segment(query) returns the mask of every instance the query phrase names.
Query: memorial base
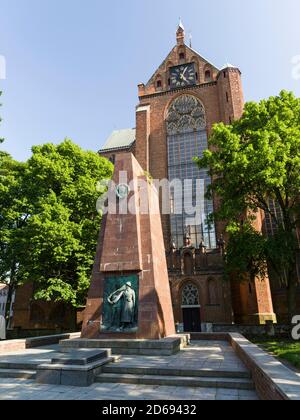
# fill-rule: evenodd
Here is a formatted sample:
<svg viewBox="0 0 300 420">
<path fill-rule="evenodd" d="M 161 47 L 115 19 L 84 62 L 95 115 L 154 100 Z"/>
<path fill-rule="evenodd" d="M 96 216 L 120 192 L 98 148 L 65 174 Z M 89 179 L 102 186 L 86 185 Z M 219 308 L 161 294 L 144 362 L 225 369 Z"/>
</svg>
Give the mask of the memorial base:
<svg viewBox="0 0 300 420">
<path fill-rule="evenodd" d="M 110 349 L 113 355 L 133 355 L 156 356 L 169 356 L 178 353 L 183 348 L 190 344 L 190 334 L 183 334 L 169 337 L 159 340 L 110 339 L 84 339 L 64 340 L 60 342 L 61 350 L 63 352 L 71 352 L 76 349 Z"/>
</svg>

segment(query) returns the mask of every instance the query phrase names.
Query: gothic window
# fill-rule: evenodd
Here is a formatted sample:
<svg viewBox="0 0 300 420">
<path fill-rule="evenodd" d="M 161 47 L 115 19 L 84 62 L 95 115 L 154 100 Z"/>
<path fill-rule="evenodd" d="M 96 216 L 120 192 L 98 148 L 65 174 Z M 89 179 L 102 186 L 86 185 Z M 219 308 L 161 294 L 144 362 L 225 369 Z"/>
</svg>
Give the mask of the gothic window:
<svg viewBox="0 0 300 420">
<path fill-rule="evenodd" d="M 204 152 L 208 147 L 206 114 L 204 107 L 198 98 L 191 95 L 181 95 L 171 105 L 166 116 L 168 152 L 168 168 L 170 181 L 179 180 L 183 182 L 183 194 L 179 194 L 175 191 L 171 191 L 171 209 L 173 209 L 171 216 L 171 234 L 178 249 L 184 245 L 184 236 L 187 231 L 189 232 L 193 246 L 198 247 L 203 240 L 207 248 L 212 249 L 216 248 L 216 240 L 215 227 L 211 224 L 207 224 L 207 218 L 213 211 L 213 201 L 207 200 L 204 196 L 208 186 L 212 183 L 207 170 L 203 169 L 200 170 L 193 160 L 194 157 L 202 157 Z M 186 207 L 187 201 L 197 210 L 197 220 L 191 223 L 191 219 L 196 215 L 191 214 Z M 184 211 L 176 211 L 182 207 Z M 199 191 L 198 185 L 201 185 L 201 191 Z"/>
<path fill-rule="evenodd" d="M 192 283 L 188 283 L 183 289 L 182 294 L 182 306 L 199 306 L 199 295 L 197 287 L 193 284 Z"/>
<path fill-rule="evenodd" d="M 162 83 L 161 80 L 158 80 L 157 83 L 157 88 L 161 88 L 162 87 Z"/>
</svg>

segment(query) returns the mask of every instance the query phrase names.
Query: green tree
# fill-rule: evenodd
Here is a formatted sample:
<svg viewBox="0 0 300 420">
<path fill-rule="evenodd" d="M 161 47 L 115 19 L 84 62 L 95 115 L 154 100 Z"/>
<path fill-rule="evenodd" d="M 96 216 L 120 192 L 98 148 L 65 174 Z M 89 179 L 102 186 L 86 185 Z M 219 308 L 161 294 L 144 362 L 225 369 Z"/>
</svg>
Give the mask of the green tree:
<svg viewBox="0 0 300 420">
<path fill-rule="evenodd" d="M 8 325 L 10 314 L 11 299 L 17 283 L 16 277 L 17 267 L 17 250 L 12 244 L 15 230 L 21 228 L 24 222 L 21 210 L 20 187 L 20 180 L 24 165 L 13 160 L 9 154 L 0 150 L 0 281 L 8 284 L 9 288 L 6 309 L 6 320 Z M 0 139 L 0 143 L 3 143 L 3 139 Z"/>
<path fill-rule="evenodd" d="M 18 283 L 17 278 L 19 245 L 15 240 L 16 233 L 23 229 L 26 223 L 26 219 L 22 210 L 24 198 L 21 195 L 22 175 L 24 172 L 24 164 L 15 161 L 7 154 L 3 153 L 0 157 L 0 281 L 8 284 L 9 287 L 6 308 L 6 320 L 8 325 L 10 314 L 11 300 Z"/>
<path fill-rule="evenodd" d="M 291 93 L 282 91 L 278 97 L 272 97 L 259 103 L 247 103 L 242 118 L 227 127 L 223 123 L 215 125 L 210 140 L 210 149 L 205 152 L 203 158 L 196 160 L 201 168 L 209 167 L 213 181 L 207 195 L 211 197 L 215 194 L 221 198 L 221 204 L 214 216 L 220 220 L 226 220 L 231 234 L 230 254 L 226 261 L 232 270 L 236 264 L 239 271 L 242 263 L 237 264 L 237 259 L 234 254 L 247 257 L 241 248 L 247 246 L 250 236 L 253 248 L 248 247 L 248 262 L 244 257 L 244 270 L 251 262 L 252 257 L 258 271 L 262 269 L 266 257 L 275 266 L 278 273 L 284 272 L 288 298 L 288 310 L 290 318 L 295 314 L 296 304 L 297 272 L 296 264 L 299 247 L 296 232 L 300 222 L 299 200 L 300 182 L 300 100 Z M 253 223 L 254 215 L 261 210 L 270 215 L 277 231 L 273 237 L 264 238 L 253 229 L 249 230 Z M 271 199 L 278 203 L 282 217 L 278 217 L 272 209 Z"/>
<path fill-rule="evenodd" d="M 19 170 L 15 187 L 13 181 L 7 192 L 7 201 L 3 204 L 5 224 L 9 226 L 7 235 L 10 252 L 9 258 L 1 253 L 8 266 L 14 256 L 16 261 L 14 277 L 17 284 L 23 284 L 29 282 L 34 284 L 35 298 L 50 301 L 63 301 L 73 307 L 83 304 L 90 281 L 91 270 L 94 259 L 98 233 L 102 217 L 96 212 L 96 202 L 99 195 L 96 188 L 97 182 L 111 177 L 113 168 L 112 164 L 93 152 L 86 152 L 69 140 L 57 145 L 49 144 L 33 147 L 33 155 Z M 11 218 L 12 224 L 8 223 Z"/>
</svg>

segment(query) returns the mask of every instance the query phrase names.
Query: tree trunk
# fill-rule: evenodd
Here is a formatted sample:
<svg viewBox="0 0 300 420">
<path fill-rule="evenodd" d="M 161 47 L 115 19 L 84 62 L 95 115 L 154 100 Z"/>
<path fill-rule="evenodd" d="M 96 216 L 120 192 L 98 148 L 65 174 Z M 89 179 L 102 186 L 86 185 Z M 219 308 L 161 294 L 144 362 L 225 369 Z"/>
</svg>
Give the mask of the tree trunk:
<svg viewBox="0 0 300 420">
<path fill-rule="evenodd" d="M 6 317 L 6 330 L 8 329 L 9 325 L 11 309 L 12 298 L 16 288 L 16 278 L 15 280 L 16 272 L 16 264 L 14 260 L 12 262 L 10 274 L 10 279 L 7 299 L 5 311 Z"/>
<path fill-rule="evenodd" d="M 6 329 L 8 329 L 9 325 L 11 309 L 12 299 L 14 292 L 15 289 L 13 285 L 11 284 L 9 284 L 8 287 L 8 293 L 7 298 L 5 311 L 6 325 Z"/>
<path fill-rule="evenodd" d="M 284 221 L 286 232 L 290 234 L 293 239 L 291 245 L 289 245 L 293 247 L 293 258 L 291 262 L 290 268 L 288 271 L 288 294 L 287 298 L 288 308 L 288 322 L 292 325 L 292 320 L 295 315 L 299 315 L 296 313 L 297 307 L 297 300 L 298 278 L 297 263 L 298 259 L 299 247 L 299 243 L 296 230 L 293 226 L 292 220 L 290 219 L 288 214 L 284 211 Z"/>
<path fill-rule="evenodd" d="M 70 329 L 71 327 L 71 332 L 77 332 L 77 310 L 74 306 L 70 306 L 70 310 L 72 315 L 71 316 L 71 322 Z"/>
</svg>

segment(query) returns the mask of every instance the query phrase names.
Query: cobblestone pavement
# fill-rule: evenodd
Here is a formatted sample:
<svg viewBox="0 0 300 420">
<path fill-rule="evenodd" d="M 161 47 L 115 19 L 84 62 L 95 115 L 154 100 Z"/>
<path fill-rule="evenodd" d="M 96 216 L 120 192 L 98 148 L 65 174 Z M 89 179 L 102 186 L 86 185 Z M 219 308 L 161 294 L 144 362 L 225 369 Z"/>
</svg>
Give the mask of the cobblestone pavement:
<svg viewBox="0 0 300 420">
<path fill-rule="evenodd" d="M 167 400 L 171 401 L 182 400 L 257 400 L 258 398 L 255 392 L 251 391 L 218 389 L 210 388 L 192 388 L 178 387 L 156 386 L 128 385 L 124 384 L 95 384 L 88 388 L 82 388 L 61 386 L 45 385 L 38 385 L 33 381 L 14 379 L 0 379 L 0 400 L 158 400 Z"/>
</svg>

